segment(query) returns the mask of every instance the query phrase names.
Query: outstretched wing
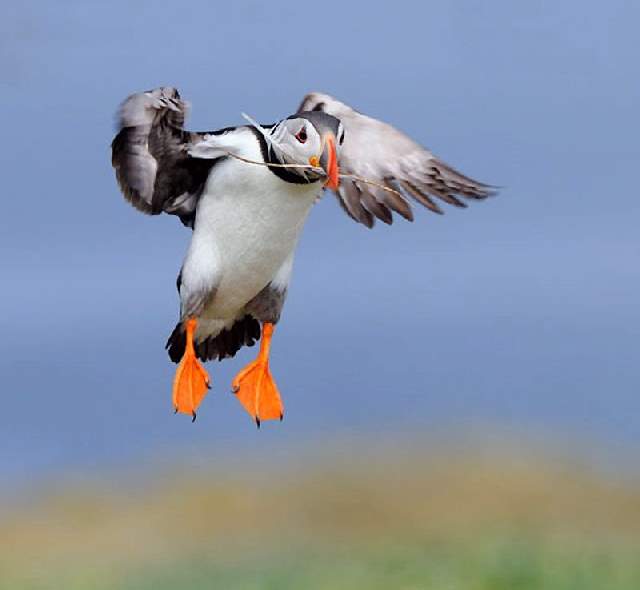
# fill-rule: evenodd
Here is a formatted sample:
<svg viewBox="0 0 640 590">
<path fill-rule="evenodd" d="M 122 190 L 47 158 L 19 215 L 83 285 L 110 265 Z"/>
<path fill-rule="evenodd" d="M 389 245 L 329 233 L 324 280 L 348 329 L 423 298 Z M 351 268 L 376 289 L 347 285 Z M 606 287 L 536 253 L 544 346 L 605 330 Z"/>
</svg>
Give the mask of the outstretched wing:
<svg viewBox="0 0 640 590">
<path fill-rule="evenodd" d="M 304 98 L 298 111 L 322 111 L 334 116 L 342 122 L 345 134 L 339 157 L 341 179 L 337 194 L 344 209 L 356 221 L 372 228 L 376 217 L 389 225 L 393 221 L 393 210 L 412 222 L 414 217 L 408 200 L 413 199 L 435 213 L 443 214 L 436 199 L 458 207 L 467 207 L 465 201 L 460 198 L 480 200 L 496 193 L 495 187 L 474 180 L 460 173 L 437 158 L 430 152 L 390 125 L 362 114 L 327 94 L 311 93 Z M 368 184 L 358 179 L 367 179 L 380 185 Z"/>
<path fill-rule="evenodd" d="M 183 126 L 189 105 L 181 99 L 177 90 L 170 87 L 163 87 L 129 96 L 121 105 L 118 117 L 118 132 L 112 143 L 112 162 L 121 191 L 127 200 L 140 211 L 153 215 L 163 212 L 180 216 L 185 225 L 192 225 L 196 204 L 215 159 L 203 159 L 191 156 L 187 151 L 205 138 L 206 134 L 184 131 Z"/>
</svg>

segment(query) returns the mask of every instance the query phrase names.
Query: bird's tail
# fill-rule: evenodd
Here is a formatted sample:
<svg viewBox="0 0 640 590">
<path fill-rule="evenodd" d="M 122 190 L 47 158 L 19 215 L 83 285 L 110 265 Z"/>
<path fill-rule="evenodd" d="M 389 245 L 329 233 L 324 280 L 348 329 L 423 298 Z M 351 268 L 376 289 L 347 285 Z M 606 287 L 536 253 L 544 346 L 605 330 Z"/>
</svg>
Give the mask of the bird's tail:
<svg viewBox="0 0 640 590">
<path fill-rule="evenodd" d="M 253 346 L 260 338 L 260 323 L 252 316 L 246 315 L 240 319 L 236 320 L 232 326 L 210 335 L 194 343 L 196 357 L 204 361 L 233 357 L 243 346 Z M 184 329 L 183 322 L 179 322 L 174 329 L 168 339 L 165 347 L 171 360 L 176 363 L 180 361 L 184 353 L 186 344 L 186 334 Z"/>
</svg>

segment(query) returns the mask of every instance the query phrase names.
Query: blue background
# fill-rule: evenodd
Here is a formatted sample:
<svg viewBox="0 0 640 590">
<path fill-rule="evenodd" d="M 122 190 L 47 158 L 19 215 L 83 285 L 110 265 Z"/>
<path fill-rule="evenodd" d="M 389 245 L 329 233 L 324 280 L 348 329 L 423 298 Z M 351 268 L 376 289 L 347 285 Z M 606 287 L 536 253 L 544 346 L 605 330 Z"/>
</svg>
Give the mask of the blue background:
<svg viewBox="0 0 640 590">
<path fill-rule="evenodd" d="M 240 448 L 271 462 L 302 447 L 350 437 L 394 440 L 411 432 L 457 438 L 479 431 L 481 436 L 536 437 L 563 452 L 570 447 L 633 465 L 639 448 L 640 320 L 638 149 L 640 89 L 637 30 L 640 6 L 633 2 L 395 2 L 392 7 L 340 2 L 115 2 L 30 2 L 0 8 L 0 165 L 2 173 L 0 363 L 2 406 L 0 413 L 0 480 L 26 483 L 65 468 L 76 471 L 183 456 L 233 455 Z M 143 217 L 122 200 L 114 182 L 109 150 L 117 105 L 128 93 L 160 85 L 175 85 L 193 106 L 189 128 L 210 129 L 241 123 L 241 110 L 266 123 L 288 116 L 308 90 L 325 91 L 400 128 L 468 175 L 505 187 L 497 198 L 440 216 L 416 208 L 416 220 L 368 230 L 347 218 L 328 194 L 312 212 L 299 248 L 289 300 L 274 341 L 272 367 L 286 403 L 286 421 L 266 424 L 259 433 L 229 391 L 230 379 L 255 352 L 246 350 L 234 360 L 208 366 L 215 385 L 195 423 L 171 413 L 170 391 L 173 369 L 162 347 L 178 316 L 174 281 L 190 236 L 174 217 Z"/>
</svg>

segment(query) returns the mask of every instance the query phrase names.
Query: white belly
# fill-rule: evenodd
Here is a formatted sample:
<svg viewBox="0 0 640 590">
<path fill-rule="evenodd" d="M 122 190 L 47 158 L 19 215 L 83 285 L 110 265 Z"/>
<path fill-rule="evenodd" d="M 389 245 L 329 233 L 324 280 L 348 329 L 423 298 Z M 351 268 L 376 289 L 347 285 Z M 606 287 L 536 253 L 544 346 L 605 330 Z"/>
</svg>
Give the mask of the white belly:
<svg viewBox="0 0 640 590">
<path fill-rule="evenodd" d="M 242 314 L 243 307 L 269 283 L 294 249 L 306 217 L 320 190 L 320 185 L 298 185 L 285 182 L 265 168 L 235 160 L 229 160 L 219 164 L 214 168 L 198 205 L 195 230 L 183 269 L 183 281 L 187 277 L 194 286 L 215 282 L 215 295 L 201 314 L 202 319 L 228 326 L 232 320 Z M 256 153 L 249 156 L 260 160 L 260 155 L 256 145 Z"/>
</svg>

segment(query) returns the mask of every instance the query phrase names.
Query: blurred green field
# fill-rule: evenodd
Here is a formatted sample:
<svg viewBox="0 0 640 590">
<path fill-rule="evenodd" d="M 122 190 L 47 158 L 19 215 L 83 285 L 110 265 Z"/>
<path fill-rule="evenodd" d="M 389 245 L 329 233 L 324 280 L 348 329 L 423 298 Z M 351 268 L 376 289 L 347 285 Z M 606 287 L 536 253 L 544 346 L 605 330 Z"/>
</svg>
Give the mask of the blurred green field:
<svg viewBox="0 0 640 590">
<path fill-rule="evenodd" d="M 256 467 L 242 471 L 218 463 L 203 473 L 202 469 L 167 470 L 145 477 L 121 473 L 83 482 L 65 483 L 5 507 L 0 529 L 0 588 L 5 589 L 248 589 L 438 589 L 517 590 L 521 589 L 630 590 L 640 589 L 640 487 L 630 480 L 622 481 L 570 463 L 538 459 L 535 455 L 468 453 L 435 457 L 414 447 L 390 454 L 333 452 L 267 470 Z M 359 456 L 357 461 L 344 460 L 344 456 Z"/>
</svg>

